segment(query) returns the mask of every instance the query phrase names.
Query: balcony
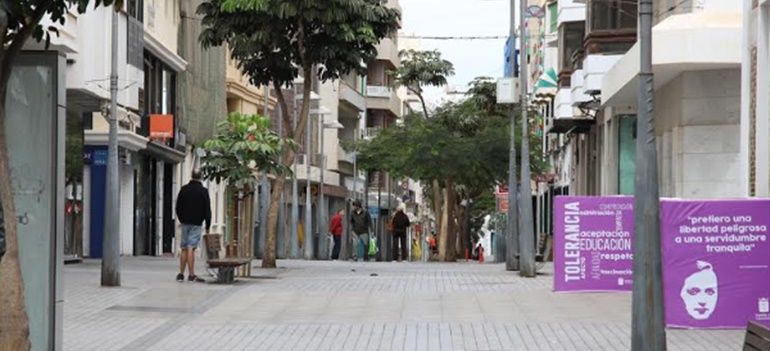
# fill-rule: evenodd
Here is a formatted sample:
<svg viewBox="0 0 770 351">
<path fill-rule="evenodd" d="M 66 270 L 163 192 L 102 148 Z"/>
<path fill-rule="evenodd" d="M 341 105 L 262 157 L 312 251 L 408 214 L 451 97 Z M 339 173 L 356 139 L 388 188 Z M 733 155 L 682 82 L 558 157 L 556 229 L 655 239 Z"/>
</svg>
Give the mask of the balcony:
<svg viewBox="0 0 770 351">
<path fill-rule="evenodd" d="M 586 103 L 592 101 L 591 96 L 587 95 L 585 91 L 584 80 L 584 70 L 581 69 L 574 71 L 571 77 L 571 87 L 570 91 L 571 95 L 571 105 L 575 107 L 583 106 Z"/>
<path fill-rule="evenodd" d="M 556 134 L 585 133 L 589 132 L 594 122 L 594 119 L 583 116 L 576 116 L 574 112 L 572 97 L 572 91 L 568 89 L 560 89 L 555 98 L 555 115 L 553 119 L 552 124 L 548 132 Z"/>
<path fill-rule="evenodd" d="M 351 106 L 355 109 L 360 112 L 365 111 L 366 107 L 366 99 L 362 93 L 358 90 L 352 87 L 351 85 L 344 81 L 340 81 L 340 93 L 339 97 L 341 102 L 344 102 Z"/>
<path fill-rule="evenodd" d="M 400 116 L 401 112 L 401 100 L 392 88 L 385 86 L 373 86 L 371 85 L 367 87 L 367 108 L 371 109 L 388 111 L 390 113 L 394 116 Z"/>
<path fill-rule="evenodd" d="M 376 59 L 385 61 L 389 62 L 392 67 L 398 67 L 400 64 L 399 50 L 397 44 L 393 39 L 389 38 L 384 38 L 376 45 L 377 55 Z"/>
<path fill-rule="evenodd" d="M 356 158 L 356 154 L 353 152 L 349 152 L 345 150 L 340 146 L 338 146 L 338 158 L 339 162 L 344 162 L 352 164 L 354 163 Z"/>
<path fill-rule="evenodd" d="M 370 139 L 374 138 L 382 131 L 382 127 L 373 127 L 369 128 L 366 128 L 364 132 L 364 139 Z"/>
<path fill-rule="evenodd" d="M 583 66 L 584 75 L 585 79 L 584 84 L 584 90 L 586 94 L 593 95 L 597 95 L 601 93 L 602 80 L 607 72 L 615 65 L 622 56 L 623 55 L 611 55 L 589 54 L 584 61 Z"/>
<path fill-rule="evenodd" d="M 585 4 L 577 1 L 571 0 L 558 0 L 558 7 L 557 26 L 560 26 L 564 23 L 584 21 L 586 17 L 586 8 Z"/>
</svg>

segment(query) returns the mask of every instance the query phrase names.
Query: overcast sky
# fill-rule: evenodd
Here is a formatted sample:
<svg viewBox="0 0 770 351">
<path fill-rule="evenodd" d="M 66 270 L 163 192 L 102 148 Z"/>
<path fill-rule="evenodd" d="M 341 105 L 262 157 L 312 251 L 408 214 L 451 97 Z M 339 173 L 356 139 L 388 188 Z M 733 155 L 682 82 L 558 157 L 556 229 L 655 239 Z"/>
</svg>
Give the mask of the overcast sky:
<svg viewBox="0 0 770 351">
<path fill-rule="evenodd" d="M 400 0 L 403 14 L 401 35 L 434 36 L 494 36 L 507 35 L 509 31 L 509 0 Z M 504 39 L 484 40 L 424 40 L 420 42 L 422 50 L 438 49 L 443 57 L 454 64 L 456 75 L 450 79 L 450 84 L 461 90 L 474 78 L 478 76 L 500 77 L 503 73 L 503 61 Z M 443 90 L 439 91 L 430 91 L 430 100 L 438 99 Z"/>
</svg>

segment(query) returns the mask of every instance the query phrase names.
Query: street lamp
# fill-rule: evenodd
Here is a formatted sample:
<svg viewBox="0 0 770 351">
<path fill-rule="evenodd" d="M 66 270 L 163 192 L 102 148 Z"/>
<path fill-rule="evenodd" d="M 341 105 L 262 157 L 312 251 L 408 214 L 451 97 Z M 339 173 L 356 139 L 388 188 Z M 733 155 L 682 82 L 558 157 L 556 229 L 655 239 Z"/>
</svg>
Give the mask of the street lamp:
<svg viewBox="0 0 770 351">
<path fill-rule="evenodd" d="M 326 227 L 326 209 L 324 195 L 324 178 L 326 159 L 324 147 L 324 133 L 326 129 L 344 129 L 344 126 L 337 121 L 328 122 L 324 121 L 324 115 L 319 115 L 319 143 L 320 165 L 320 180 L 319 185 L 318 210 L 319 217 L 318 221 L 319 229 L 319 255 L 318 259 L 323 260 L 328 260 L 328 242 L 322 234 Z"/>
<path fill-rule="evenodd" d="M 304 249 L 304 258 L 307 260 L 312 260 L 313 256 L 312 206 L 311 195 L 311 187 L 312 183 L 311 174 L 310 149 L 311 139 L 311 128 L 306 128 L 305 160 L 307 184 L 306 182 L 305 226 Z M 319 116 L 320 120 L 323 115 L 331 113 L 327 108 L 321 106 L 316 109 L 311 109 L 310 114 Z M 311 95 L 311 101 L 314 100 L 318 101 L 320 98 L 317 94 L 313 93 Z"/>
</svg>

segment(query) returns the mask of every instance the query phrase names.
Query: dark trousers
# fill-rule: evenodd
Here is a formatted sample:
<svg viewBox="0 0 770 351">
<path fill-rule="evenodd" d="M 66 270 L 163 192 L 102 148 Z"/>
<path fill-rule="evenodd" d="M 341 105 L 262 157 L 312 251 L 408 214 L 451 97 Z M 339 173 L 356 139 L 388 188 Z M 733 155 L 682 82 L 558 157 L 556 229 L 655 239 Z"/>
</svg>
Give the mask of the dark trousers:
<svg viewBox="0 0 770 351">
<path fill-rule="evenodd" d="M 407 237 L 406 233 L 402 233 L 394 232 L 393 235 L 393 258 L 396 260 L 408 260 L 408 256 Z M 400 244 L 400 249 L 398 248 Z M 398 256 L 400 252 L 400 257 Z"/>
<path fill-rule="evenodd" d="M 332 252 L 332 259 L 335 260 L 339 259 L 340 252 L 341 246 L 341 235 L 333 235 L 333 242 L 334 244 Z"/>
</svg>

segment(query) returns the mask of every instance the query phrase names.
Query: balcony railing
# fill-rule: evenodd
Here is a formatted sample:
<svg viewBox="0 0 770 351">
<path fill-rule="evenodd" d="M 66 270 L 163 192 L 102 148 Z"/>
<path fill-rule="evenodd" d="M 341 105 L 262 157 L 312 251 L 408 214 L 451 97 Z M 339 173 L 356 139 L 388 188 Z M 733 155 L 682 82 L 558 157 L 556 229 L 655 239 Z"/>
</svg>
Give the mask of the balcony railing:
<svg viewBox="0 0 770 351">
<path fill-rule="evenodd" d="M 392 90 L 390 87 L 386 86 L 368 85 L 367 88 L 367 96 L 370 97 L 375 97 L 388 98 L 391 96 Z"/>
</svg>

